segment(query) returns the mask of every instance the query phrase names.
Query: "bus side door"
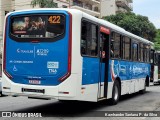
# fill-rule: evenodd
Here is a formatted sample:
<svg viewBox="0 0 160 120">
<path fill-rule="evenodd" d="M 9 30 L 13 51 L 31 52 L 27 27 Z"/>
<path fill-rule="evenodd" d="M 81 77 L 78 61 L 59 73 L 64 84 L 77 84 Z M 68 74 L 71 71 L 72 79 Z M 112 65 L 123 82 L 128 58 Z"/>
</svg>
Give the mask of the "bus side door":
<svg viewBox="0 0 160 120">
<path fill-rule="evenodd" d="M 100 71 L 99 86 L 99 92 L 98 97 L 99 99 L 103 98 L 107 98 L 107 94 L 108 82 L 108 73 L 109 57 L 109 38 L 110 30 L 104 27 L 100 27 L 100 44 L 99 42 L 100 46 L 100 52 L 99 50 L 100 54 Z"/>
</svg>

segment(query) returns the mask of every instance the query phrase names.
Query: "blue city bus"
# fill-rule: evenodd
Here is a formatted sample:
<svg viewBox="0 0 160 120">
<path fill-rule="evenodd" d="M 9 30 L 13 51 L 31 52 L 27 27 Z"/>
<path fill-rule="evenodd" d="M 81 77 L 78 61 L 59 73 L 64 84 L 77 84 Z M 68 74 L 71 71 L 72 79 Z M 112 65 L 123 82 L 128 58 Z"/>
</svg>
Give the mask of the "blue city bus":
<svg viewBox="0 0 160 120">
<path fill-rule="evenodd" d="M 144 92 L 149 84 L 151 68 L 150 59 L 150 53 L 153 43 L 143 38 L 137 36 L 115 25 L 103 20 L 96 18 L 81 11 L 73 9 L 41 9 L 17 11 L 7 14 L 5 21 L 3 41 L 4 40 L 3 66 L 2 79 L 2 90 L 3 94 L 8 95 L 26 96 L 30 98 L 68 100 L 88 101 L 97 102 L 106 99 L 111 99 L 113 104 L 117 104 L 121 95 L 134 93 L 137 92 Z"/>
</svg>

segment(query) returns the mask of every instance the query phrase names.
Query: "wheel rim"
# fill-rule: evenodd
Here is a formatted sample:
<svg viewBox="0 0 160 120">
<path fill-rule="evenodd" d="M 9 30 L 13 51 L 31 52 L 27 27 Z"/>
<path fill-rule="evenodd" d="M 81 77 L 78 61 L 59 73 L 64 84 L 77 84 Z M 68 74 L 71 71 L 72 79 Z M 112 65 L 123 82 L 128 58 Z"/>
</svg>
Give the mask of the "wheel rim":
<svg viewBox="0 0 160 120">
<path fill-rule="evenodd" d="M 117 100 L 118 98 L 118 87 L 116 85 L 114 91 L 115 91 L 114 98 L 114 100 Z"/>
</svg>

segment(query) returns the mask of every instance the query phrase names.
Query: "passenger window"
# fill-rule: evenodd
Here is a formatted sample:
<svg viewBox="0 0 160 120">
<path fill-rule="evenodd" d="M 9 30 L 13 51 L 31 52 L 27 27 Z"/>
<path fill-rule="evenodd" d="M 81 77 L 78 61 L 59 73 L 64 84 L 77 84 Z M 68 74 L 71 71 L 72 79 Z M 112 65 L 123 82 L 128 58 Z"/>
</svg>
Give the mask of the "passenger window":
<svg viewBox="0 0 160 120">
<path fill-rule="evenodd" d="M 138 59 L 138 44 L 136 43 L 132 43 L 132 57 L 133 61 L 137 61 Z"/>
<path fill-rule="evenodd" d="M 147 62 L 151 62 L 149 61 L 150 55 L 149 57 L 150 51 L 149 46 L 148 45 L 144 45 L 144 61 Z"/>
<path fill-rule="evenodd" d="M 131 41 L 128 37 L 124 37 L 123 42 L 123 59 L 130 60 L 130 55 L 131 51 L 130 53 L 131 48 L 130 50 Z"/>
<path fill-rule="evenodd" d="M 82 55 L 93 56 L 97 56 L 98 54 L 97 50 L 98 51 L 97 47 L 98 49 L 98 40 L 97 42 L 98 38 L 98 27 L 95 25 L 89 22 L 85 21 L 82 22 L 81 37 L 81 53 Z"/>
<path fill-rule="evenodd" d="M 120 47 L 120 34 L 113 32 L 112 31 L 111 38 L 111 57 L 114 58 L 120 58 L 120 50 L 121 52 Z"/>
<path fill-rule="evenodd" d="M 40 15 L 22 16 L 16 16 L 11 18 L 11 35 L 17 39 L 17 38 L 21 40 L 22 41 L 23 39 L 30 38 L 31 41 L 32 39 L 33 38 L 42 38 L 47 40 L 49 38 L 54 38 L 62 36 L 65 32 L 65 24 L 66 24 L 65 20 L 65 16 L 63 15 L 54 14 L 50 14 L 48 15 Z"/>
<path fill-rule="evenodd" d="M 144 51 L 143 44 L 141 42 L 140 47 L 140 61 L 144 62 L 142 61 L 144 61 L 144 53 L 143 55 Z"/>
<path fill-rule="evenodd" d="M 156 57 L 157 57 L 154 50 L 151 50 L 150 53 L 150 63 L 155 63 L 156 61 Z"/>
</svg>

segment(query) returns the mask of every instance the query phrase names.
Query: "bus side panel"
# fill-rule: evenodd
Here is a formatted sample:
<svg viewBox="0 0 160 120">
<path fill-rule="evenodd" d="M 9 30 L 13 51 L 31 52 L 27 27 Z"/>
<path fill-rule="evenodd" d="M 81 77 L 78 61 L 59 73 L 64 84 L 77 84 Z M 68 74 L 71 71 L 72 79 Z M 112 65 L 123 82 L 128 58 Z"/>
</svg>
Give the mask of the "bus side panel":
<svg viewBox="0 0 160 120">
<path fill-rule="evenodd" d="M 7 95 L 6 92 L 8 93 L 11 92 L 11 88 L 10 90 L 11 86 L 11 81 L 9 81 L 7 76 L 2 72 L 2 93 Z M 6 87 L 9 89 L 5 89 L 5 94 L 3 88 Z"/>
<path fill-rule="evenodd" d="M 91 84 L 98 83 L 99 73 L 99 59 L 95 58 L 90 58 L 84 57 L 83 60 L 83 68 L 82 77 L 83 75 L 82 80 L 82 85 Z"/>
<path fill-rule="evenodd" d="M 160 82 L 160 79 L 158 79 L 158 66 L 154 65 L 153 78 L 153 82 Z"/>
<path fill-rule="evenodd" d="M 121 94 L 130 94 L 138 91 L 144 89 L 144 84 L 147 76 L 150 76 L 150 64 L 146 63 L 131 62 L 115 60 L 110 60 L 109 64 L 109 73 L 108 71 L 109 76 L 108 93 L 108 97 L 106 98 L 111 98 L 112 96 L 112 91 L 114 80 L 118 77 L 120 78 L 121 82 Z"/>
<path fill-rule="evenodd" d="M 98 87 L 99 73 L 100 75 L 99 70 L 99 63 L 100 65 L 99 61 L 100 63 L 99 59 L 95 58 L 83 57 L 83 61 L 82 76 L 82 83 L 83 91 L 82 89 L 83 95 L 82 99 L 83 98 L 86 101 L 97 101 Z"/>
</svg>

